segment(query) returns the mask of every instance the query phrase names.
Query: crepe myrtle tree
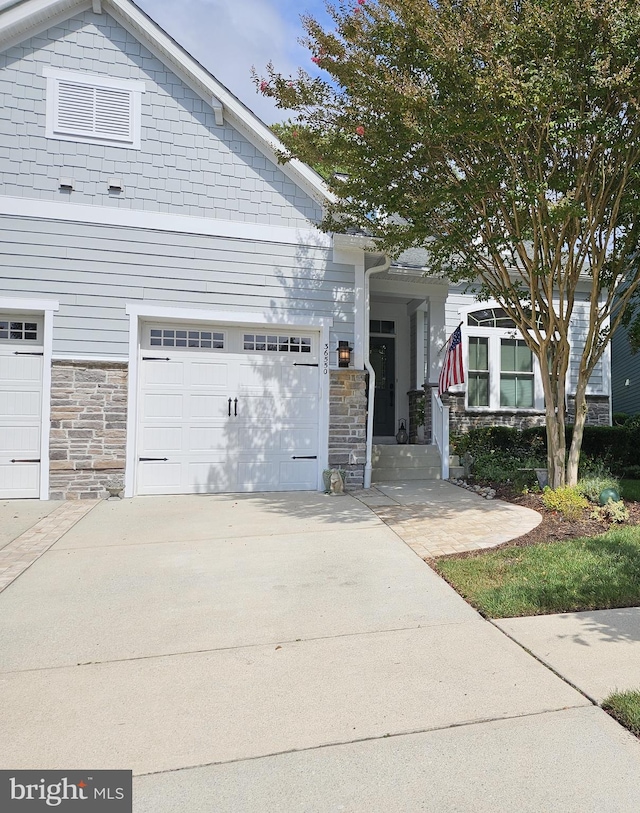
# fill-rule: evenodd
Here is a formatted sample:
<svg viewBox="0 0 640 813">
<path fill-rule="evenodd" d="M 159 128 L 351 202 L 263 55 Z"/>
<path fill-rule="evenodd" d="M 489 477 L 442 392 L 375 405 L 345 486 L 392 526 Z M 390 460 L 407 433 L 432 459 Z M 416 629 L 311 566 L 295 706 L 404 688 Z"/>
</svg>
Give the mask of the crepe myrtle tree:
<svg viewBox="0 0 640 813">
<path fill-rule="evenodd" d="M 430 272 L 475 285 L 480 298 L 495 298 L 513 320 L 539 364 L 544 389 L 550 482 L 553 487 L 577 482 L 579 457 L 587 411 L 586 392 L 589 379 L 620 321 L 628 317 L 639 284 L 640 126 L 640 8 L 634 0 L 350 0 L 328 10 L 334 25 L 325 30 L 313 17 L 302 17 L 311 64 L 293 76 L 281 75 L 271 63 L 263 76 L 253 75 L 259 90 L 296 115 L 280 132 L 287 149 L 280 159 L 299 158 L 322 169 L 340 167 L 340 175 L 323 172 L 334 197 L 321 226 L 327 232 L 362 227 L 391 255 L 413 246 L 428 247 Z M 580 322 L 579 343 L 574 349 L 575 425 L 567 460 L 565 437 L 571 324 L 576 330 L 579 301 L 588 303 L 588 321 Z"/>
</svg>

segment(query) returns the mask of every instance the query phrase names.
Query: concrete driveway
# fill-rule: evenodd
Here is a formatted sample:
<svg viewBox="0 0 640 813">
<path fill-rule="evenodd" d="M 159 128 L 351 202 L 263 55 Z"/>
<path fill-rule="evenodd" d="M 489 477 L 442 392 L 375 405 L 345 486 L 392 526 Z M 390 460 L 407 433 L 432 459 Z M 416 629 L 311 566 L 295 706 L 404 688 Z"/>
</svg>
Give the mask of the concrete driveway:
<svg viewBox="0 0 640 813">
<path fill-rule="evenodd" d="M 0 595 L 1 662 L 0 765 L 13 768 L 133 768 L 136 812 L 241 813 L 245 811 L 513 811 L 635 811 L 640 793 L 640 744 L 601 711 L 473 611 L 362 503 L 352 498 L 307 494 L 146 498 L 98 504 Z"/>
</svg>

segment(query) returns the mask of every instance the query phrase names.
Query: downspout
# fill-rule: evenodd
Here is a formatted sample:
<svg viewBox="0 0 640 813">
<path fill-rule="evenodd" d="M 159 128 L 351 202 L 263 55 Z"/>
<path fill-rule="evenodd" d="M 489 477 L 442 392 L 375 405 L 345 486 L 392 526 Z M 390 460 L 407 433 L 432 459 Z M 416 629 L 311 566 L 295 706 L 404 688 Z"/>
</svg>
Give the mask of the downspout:
<svg viewBox="0 0 640 813">
<path fill-rule="evenodd" d="M 375 372 L 370 363 L 370 339 L 369 332 L 370 293 L 369 282 L 371 274 L 388 271 L 392 260 L 386 256 L 381 264 L 373 266 L 365 271 L 364 280 L 365 295 L 364 320 L 364 366 L 369 375 L 366 439 L 366 451 L 364 475 L 364 489 L 371 488 L 372 472 L 373 420 L 374 416 Z"/>
</svg>

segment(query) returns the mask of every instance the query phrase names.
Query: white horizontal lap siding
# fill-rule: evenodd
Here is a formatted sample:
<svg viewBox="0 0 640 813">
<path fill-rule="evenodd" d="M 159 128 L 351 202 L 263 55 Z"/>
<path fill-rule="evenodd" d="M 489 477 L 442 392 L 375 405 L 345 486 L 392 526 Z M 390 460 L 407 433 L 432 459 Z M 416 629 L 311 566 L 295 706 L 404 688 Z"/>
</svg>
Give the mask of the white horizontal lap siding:
<svg viewBox="0 0 640 813">
<path fill-rule="evenodd" d="M 445 316 L 447 335 L 448 336 L 457 328 L 461 320 L 460 310 L 471 306 L 477 303 L 479 310 L 483 305 L 477 302 L 477 298 L 472 294 L 463 292 L 462 286 L 451 286 L 445 304 Z M 466 325 L 466 320 L 463 326 L 463 331 Z"/>
<path fill-rule="evenodd" d="M 335 332 L 331 338 L 331 351 L 338 338 L 353 337 L 354 268 L 333 263 L 329 249 L 175 233 L 6 217 L 0 220 L 0 294 L 59 298 L 61 307 L 54 324 L 54 354 L 88 356 L 128 356 L 129 322 L 124 309 L 127 302 L 143 302 L 147 305 L 256 312 L 277 324 L 286 315 L 335 318 Z"/>
</svg>

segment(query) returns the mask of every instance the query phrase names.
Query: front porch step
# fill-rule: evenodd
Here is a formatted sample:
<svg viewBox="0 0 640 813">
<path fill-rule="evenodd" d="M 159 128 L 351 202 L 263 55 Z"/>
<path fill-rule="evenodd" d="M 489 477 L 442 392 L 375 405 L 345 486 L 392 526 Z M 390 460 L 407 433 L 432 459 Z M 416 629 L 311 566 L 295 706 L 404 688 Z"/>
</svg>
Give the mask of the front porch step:
<svg viewBox="0 0 640 813">
<path fill-rule="evenodd" d="M 418 468 L 374 468 L 372 471 L 372 482 L 375 483 L 400 481 L 423 480 L 437 480 L 441 479 L 441 468 L 439 464 L 438 466 Z"/>
<path fill-rule="evenodd" d="M 436 446 L 428 445 L 397 445 L 375 444 L 372 449 L 372 482 L 391 482 L 395 481 L 429 479 L 435 480 L 441 478 L 441 464 L 439 452 Z"/>
</svg>

